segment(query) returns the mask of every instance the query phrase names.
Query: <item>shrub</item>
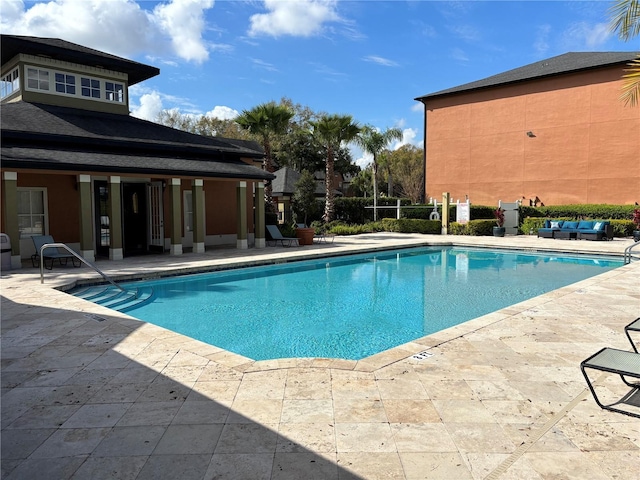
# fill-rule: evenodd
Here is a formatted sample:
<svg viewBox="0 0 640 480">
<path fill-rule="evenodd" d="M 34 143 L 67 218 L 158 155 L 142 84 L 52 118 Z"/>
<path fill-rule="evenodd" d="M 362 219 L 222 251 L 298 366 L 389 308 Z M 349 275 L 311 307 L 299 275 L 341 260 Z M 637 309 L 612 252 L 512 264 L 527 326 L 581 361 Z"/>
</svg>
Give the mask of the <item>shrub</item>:
<svg viewBox="0 0 640 480">
<path fill-rule="evenodd" d="M 454 222 L 450 223 L 449 233 L 456 235 L 486 236 L 493 236 L 493 228 L 496 222 L 492 219 L 480 219 L 478 220 L 471 220 L 465 224 L 461 224 Z"/>
<path fill-rule="evenodd" d="M 441 234 L 441 221 L 435 220 L 411 219 L 404 218 L 398 219 L 391 219 L 387 218 L 382 220 L 382 224 L 385 230 L 386 231 L 404 233 Z"/>
</svg>

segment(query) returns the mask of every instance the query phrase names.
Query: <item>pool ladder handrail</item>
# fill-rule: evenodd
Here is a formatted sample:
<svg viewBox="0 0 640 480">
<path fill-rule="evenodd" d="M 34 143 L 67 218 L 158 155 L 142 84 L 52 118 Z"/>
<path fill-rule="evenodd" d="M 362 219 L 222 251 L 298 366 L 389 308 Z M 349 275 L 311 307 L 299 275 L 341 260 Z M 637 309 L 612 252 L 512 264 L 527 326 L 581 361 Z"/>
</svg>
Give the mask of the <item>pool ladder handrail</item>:
<svg viewBox="0 0 640 480">
<path fill-rule="evenodd" d="M 40 270 L 41 284 L 45 283 L 44 282 L 44 257 L 43 253 L 46 248 L 62 248 L 71 254 L 80 261 L 86 265 L 94 270 L 110 283 L 117 288 L 126 293 L 126 290 L 120 286 L 111 279 L 95 265 L 85 259 L 74 251 L 64 243 L 49 243 L 47 244 L 43 244 L 40 250 Z M 134 296 L 137 298 L 137 291 Z"/>
<path fill-rule="evenodd" d="M 632 251 L 634 247 L 636 247 L 640 245 L 640 240 L 638 241 L 637 241 L 631 245 L 625 248 L 624 253 L 624 264 L 628 264 L 631 262 L 632 256 L 631 251 Z"/>
</svg>

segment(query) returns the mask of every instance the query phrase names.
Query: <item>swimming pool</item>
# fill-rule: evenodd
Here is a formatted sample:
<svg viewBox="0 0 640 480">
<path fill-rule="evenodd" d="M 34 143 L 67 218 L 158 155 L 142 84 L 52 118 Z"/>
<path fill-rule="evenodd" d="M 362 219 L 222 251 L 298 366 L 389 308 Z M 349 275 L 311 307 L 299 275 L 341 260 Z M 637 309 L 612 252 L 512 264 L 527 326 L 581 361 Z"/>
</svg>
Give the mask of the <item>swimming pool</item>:
<svg viewBox="0 0 640 480">
<path fill-rule="evenodd" d="M 620 266 L 624 262 L 610 258 L 592 258 L 453 247 L 428 247 L 339 257 L 122 284 L 127 288 L 153 288 L 153 301 L 127 311 L 129 315 L 256 360 L 296 357 L 325 357 L 357 360 Z"/>
</svg>

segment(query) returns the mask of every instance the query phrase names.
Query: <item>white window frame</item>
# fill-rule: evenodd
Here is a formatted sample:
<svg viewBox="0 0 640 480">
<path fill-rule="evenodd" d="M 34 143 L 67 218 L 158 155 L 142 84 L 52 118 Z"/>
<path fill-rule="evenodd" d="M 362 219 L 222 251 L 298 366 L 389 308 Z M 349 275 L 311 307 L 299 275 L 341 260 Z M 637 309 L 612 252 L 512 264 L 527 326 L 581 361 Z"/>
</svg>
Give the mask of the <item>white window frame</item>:
<svg viewBox="0 0 640 480">
<path fill-rule="evenodd" d="M 26 79 L 25 88 L 26 90 L 51 92 L 51 71 L 47 69 L 41 68 L 37 66 L 25 66 L 26 74 Z M 33 87 L 29 85 L 30 81 L 35 81 L 37 82 L 37 86 Z M 31 77 L 30 74 L 32 71 L 36 71 L 36 78 Z M 43 87 L 45 81 L 44 77 L 46 76 L 46 88 Z"/>
<path fill-rule="evenodd" d="M 68 73 L 60 72 L 55 71 L 53 76 L 54 78 L 54 90 L 57 95 L 76 96 L 77 88 L 77 83 L 76 81 L 77 75 Z M 61 85 L 65 91 L 58 91 L 58 86 Z M 62 77 L 61 82 L 58 78 L 58 75 Z"/>
<path fill-rule="evenodd" d="M 25 192 L 41 192 L 43 204 L 42 207 L 43 213 L 33 213 L 33 208 L 31 208 L 32 203 L 30 198 L 30 213 L 23 213 L 17 212 L 19 218 L 22 217 L 28 217 L 32 219 L 35 216 L 43 216 L 42 232 L 33 232 L 25 233 L 20 230 L 20 239 L 26 239 L 36 235 L 47 235 L 49 230 L 48 209 L 48 204 L 47 187 L 18 187 L 17 190 L 18 194 Z M 20 207 L 20 201 L 18 201 L 18 210 Z M 33 224 L 33 220 L 29 223 Z"/>
<path fill-rule="evenodd" d="M 20 90 L 19 68 L 16 67 L 4 75 L 1 80 L 1 85 L 0 98 L 3 99 L 7 97 L 15 92 Z"/>
<path fill-rule="evenodd" d="M 44 92 L 48 92 L 49 94 L 101 102 L 126 105 L 127 99 L 127 91 L 125 82 L 118 79 L 108 79 L 95 77 L 78 72 L 72 72 L 60 70 L 43 68 L 36 65 L 25 65 L 25 69 L 27 77 L 25 85 L 25 90 L 29 91 Z M 74 93 L 67 93 L 68 88 L 65 88 L 65 92 L 58 92 L 56 86 L 61 83 L 56 81 L 56 74 L 65 76 L 65 79 L 70 76 L 75 77 Z M 31 78 L 32 82 L 36 79 L 38 87 L 29 86 L 30 77 L 28 71 L 37 71 L 37 78 Z M 44 81 L 40 78 L 48 75 L 48 89 L 40 88 Z M 82 85 L 83 80 L 88 80 L 90 85 L 88 88 Z M 85 90 L 89 88 L 89 96 L 83 95 L 83 89 Z M 107 83 L 111 85 L 113 89 L 107 90 Z M 98 87 L 94 87 L 97 81 Z M 99 91 L 98 95 L 94 94 Z"/>
<path fill-rule="evenodd" d="M 185 236 L 190 233 L 193 234 L 193 194 L 192 190 L 183 190 L 183 219 Z M 203 190 L 203 203 L 202 222 L 204 222 L 206 217 L 204 210 L 204 196 L 205 194 Z"/>
</svg>

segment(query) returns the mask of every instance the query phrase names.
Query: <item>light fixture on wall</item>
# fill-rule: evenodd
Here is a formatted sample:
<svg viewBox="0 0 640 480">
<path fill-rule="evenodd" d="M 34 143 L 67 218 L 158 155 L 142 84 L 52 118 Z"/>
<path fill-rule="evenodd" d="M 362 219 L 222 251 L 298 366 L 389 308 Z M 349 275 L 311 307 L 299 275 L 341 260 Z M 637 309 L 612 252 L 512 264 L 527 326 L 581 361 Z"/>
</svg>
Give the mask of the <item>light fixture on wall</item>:
<svg viewBox="0 0 640 480">
<path fill-rule="evenodd" d="M 531 138 L 535 138 L 536 136 L 532 131 L 528 131 L 527 130 L 526 135 Z"/>
</svg>

